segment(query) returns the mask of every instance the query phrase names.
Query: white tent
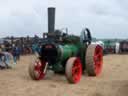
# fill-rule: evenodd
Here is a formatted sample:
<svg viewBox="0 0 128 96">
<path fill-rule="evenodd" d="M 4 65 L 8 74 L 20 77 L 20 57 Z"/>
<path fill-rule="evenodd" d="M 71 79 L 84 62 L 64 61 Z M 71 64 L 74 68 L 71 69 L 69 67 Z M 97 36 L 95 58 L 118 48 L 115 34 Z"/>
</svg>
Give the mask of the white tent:
<svg viewBox="0 0 128 96">
<path fill-rule="evenodd" d="M 120 43 L 118 42 L 116 42 L 116 44 L 115 49 L 117 55 L 119 52 Z"/>
</svg>

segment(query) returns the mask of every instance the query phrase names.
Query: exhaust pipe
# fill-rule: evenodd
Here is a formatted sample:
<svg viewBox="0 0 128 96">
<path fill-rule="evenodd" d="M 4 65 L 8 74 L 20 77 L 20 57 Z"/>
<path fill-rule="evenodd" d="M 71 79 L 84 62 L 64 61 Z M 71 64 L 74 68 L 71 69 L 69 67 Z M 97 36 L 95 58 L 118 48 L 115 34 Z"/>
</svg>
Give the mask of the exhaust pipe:
<svg viewBox="0 0 128 96">
<path fill-rule="evenodd" d="M 55 8 L 53 7 L 49 7 L 48 10 L 48 33 L 51 33 L 55 31 Z"/>
</svg>

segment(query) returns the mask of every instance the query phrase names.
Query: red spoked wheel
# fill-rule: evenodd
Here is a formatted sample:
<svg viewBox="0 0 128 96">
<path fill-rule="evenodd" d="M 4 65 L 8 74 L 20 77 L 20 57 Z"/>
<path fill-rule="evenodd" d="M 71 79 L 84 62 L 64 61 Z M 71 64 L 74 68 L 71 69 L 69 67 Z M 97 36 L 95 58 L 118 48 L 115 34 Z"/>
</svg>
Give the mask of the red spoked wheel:
<svg viewBox="0 0 128 96">
<path fill-rule="evenodd" d="M 41 59 L 37 59 L 35 62 L 30 64 L 29 67 L 29 74 L 31 78 L 35 80 L 39 80 L 43 79 L 46 73 L 47 72 L 43 70 L 47 70 L 45 69 L 46 65 L 46 62 L 44 61 L 39 60 Z"/>
<path fill-rule="evenodd" d="M 102 69 L 103 61 L 103 50 L 101 46 L 100 45 L 92 44 L 88 46 L 86 53 L 86 67 L 88 75 L 92 76 L 96 76 L 100 74 Z"/>
<path fill-rule="evenodd" d="M 95 66 L 94 64 L 95 68 L 95 72 L 97 76 L 101 71 L 103 62 L 103 60 L 102 62 L 103 56 L 102 47 L 100 46 L 96 46 L 94 56 L 94 62 Z"/>
<path fill-rule="evenodd" d="M 65 69 L 67 80 L 71 83 L 78 83 L 80 81 L 82 73 L 82 65 L 80 59 L 76 57 L 72 57 L 70 58 L 69 58 L 66 64 L 66 69 Z"/>
</svg>

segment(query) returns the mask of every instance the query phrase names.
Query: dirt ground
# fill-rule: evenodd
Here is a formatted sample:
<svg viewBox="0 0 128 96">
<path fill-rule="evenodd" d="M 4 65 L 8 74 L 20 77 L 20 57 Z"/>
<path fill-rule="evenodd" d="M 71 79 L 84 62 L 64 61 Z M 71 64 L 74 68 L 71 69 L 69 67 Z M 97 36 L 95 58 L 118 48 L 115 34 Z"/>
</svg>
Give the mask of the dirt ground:
<svg viewBox="0 0 128 96">
<path fill-rule="evenodd" d="M 102 74 L 97 77 L 88 77 L 87 75 L 83 75 L 82 79 L 81 79 L 80 83 L 73 85 L 75 84 L 69 84 L 64 76 L 57 75 L 50 72 L 48 74 L 45 79 L 46 80 L 36 81 L 31 80 L 28 74 L 28 66 L 31 61 L 32 63 L 32 60 L 33 56 L 25 56 L 21 57 L 21 59 L 15 67 L 15 68 L 7 70 L 0 70 L 0 96 L 128 96 L 128 55 L 106 55 L 108 56 L 104 56 L 104 64 Z"/>
</svg>

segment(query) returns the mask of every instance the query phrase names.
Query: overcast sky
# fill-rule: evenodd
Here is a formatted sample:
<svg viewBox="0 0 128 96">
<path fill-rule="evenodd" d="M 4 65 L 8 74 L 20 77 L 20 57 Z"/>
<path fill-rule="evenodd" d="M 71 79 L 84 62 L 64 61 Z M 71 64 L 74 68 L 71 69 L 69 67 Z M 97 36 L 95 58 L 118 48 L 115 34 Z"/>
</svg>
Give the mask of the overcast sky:
<svg viewBox="0 0 128 96">
<path fill-rule="evenodd" d="M 40 36 L 42 36 L 42 32 L 47 32 L 47 7 L 53 6 L 56 7 L 56 28 L 60 29 L 64 27 L 68 27 L 70 33 L 74 34 L 79 35 L 82 29 L 82 28 L 87 27 L 91 30 L 93 37 L 102 38 L 128 38 L 128 1 L 126 0 L 48 0 L 0 0 L 0 37 L 9 36 L 13 35 L 16 36 L 24 36 L 28 35 L 33 36 L 36 34 Z"/>
</svg>

